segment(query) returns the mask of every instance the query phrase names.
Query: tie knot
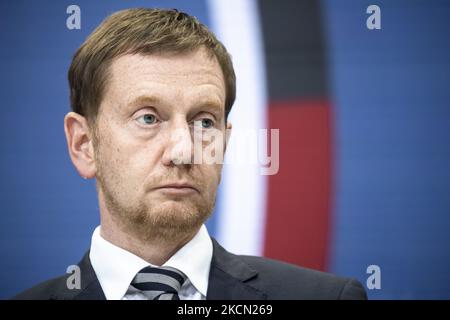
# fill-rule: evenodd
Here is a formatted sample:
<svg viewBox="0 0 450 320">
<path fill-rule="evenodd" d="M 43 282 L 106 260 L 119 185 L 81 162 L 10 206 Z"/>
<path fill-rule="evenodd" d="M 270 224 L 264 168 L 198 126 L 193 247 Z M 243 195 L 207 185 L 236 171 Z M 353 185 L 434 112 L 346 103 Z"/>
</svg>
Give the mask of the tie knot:
<svg viewBox="0 0 450 320">
<path fill-rule="evenodd" d="M 148 266 L 140 270 L 131 282 L 131 287 L 132 287 L 140 291 L 150 300 L 179 300 L 178 292 L 187 278 L 185 274 L 179 270 L 171 267 L 152 267 Z"/>
</svg>

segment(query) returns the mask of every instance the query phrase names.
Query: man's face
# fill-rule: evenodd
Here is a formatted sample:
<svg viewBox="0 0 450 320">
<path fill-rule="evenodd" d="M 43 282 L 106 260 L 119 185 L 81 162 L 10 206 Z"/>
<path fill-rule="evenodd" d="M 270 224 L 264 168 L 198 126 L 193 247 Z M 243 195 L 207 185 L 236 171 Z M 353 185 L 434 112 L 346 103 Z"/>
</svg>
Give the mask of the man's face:
<svg viewBox="0 0 450 320">
<path fill-rule="evenodd" d="M 100 205 L 123 230 L 145 239 L 170 237 L 194 232 L 206 219 L 213 209 L 221 172 L 221 164 L 179 164 L 189 159 L 177 159 L 175 148 L 184 148 L 184 154 L 191 156 L 194 122 L 203 132 L 216 129 L 221 131 L 225 138 L 225 84 L 220 66 L 216 60 L 202 50 L 183 54 L 127 55 L 117 58 L 111 65 L 108 81 L 95 126 L 94 150 Z"/>
</svg>

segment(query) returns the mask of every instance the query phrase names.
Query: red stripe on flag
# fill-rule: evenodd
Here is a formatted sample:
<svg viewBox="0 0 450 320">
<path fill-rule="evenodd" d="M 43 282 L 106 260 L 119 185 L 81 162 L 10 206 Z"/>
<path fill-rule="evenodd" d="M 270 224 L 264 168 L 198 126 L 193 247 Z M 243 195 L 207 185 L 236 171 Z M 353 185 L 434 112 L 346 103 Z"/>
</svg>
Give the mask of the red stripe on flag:
<svg viewBox="0 0 450 320">
<path fill-rule="evenodd" d="M 280 128 L 280 163 L 279 171 L 276 175 L 268 176 L 268 194 L 264 256 L 277 259 L 315 269 L 325 270 L 327 257 L 327 246 L 329 237 L 331 182 L 331 124 L 329 103 L 322 101 L 291 101 L 271 103 L 268 109 L 269 128 Z"/>
</svg>

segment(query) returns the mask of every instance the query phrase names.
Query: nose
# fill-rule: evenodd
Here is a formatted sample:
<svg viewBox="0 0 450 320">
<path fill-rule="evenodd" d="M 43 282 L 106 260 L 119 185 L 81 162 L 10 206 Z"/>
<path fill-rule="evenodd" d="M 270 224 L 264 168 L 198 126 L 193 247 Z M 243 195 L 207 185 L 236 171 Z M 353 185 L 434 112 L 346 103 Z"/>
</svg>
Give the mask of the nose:
<svg viewBox="0 0 450 320">
<path fill-rule="evenodd" d="M 165 141 L 164 142 L 165 147 L 161 162 L 166 166 L 181 165 L 191 165 L 193 162 L 193 139 L 191 129 L 188 122 L 185 119 L 181 118 L 175 119 L 171 122 L 166 123 L 166 127 L 165 129 L 166 133 L 164 136 Z"/>
</svg>

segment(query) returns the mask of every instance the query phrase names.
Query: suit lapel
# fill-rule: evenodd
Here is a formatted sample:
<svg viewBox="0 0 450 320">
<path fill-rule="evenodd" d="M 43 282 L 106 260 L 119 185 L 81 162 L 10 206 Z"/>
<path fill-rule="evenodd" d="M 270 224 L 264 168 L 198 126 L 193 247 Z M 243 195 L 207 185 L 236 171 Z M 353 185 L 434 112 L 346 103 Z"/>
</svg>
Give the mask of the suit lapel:
<svg viewBox="0 0 450 320">
<path fill-rule="evenodd" d="M 59 291 L 50 297 L 51 300 L 106 300 L 106 298 L 101 287 L 94 270 L 90 262 L 89 255 L 89 250 L 84 256 L 78 265 L 80 267 L 81 281 L 80 280 L 81 288 L 79 289 L 68 289 L 66 285 L 67 277 L 64 277 L 62 281 L 63 281 L 62 286 L 64 289 Z"/>
<path fill-rule="evenodd" d="M 75 300 L 106 300 L 106 298 L 93 268 L 90 261 L 89 256 L 89 250 L 83 258 L 79 265 L 81 272 L 81 291 L 72 298 Z"/>
<path fill-rule="evenodd" d="M 212 239 L 213 245 L 213 255 L 211 263 L 207 296 L 207 300 L 258 300 L 267 299 L 267 294 L 252 286 L 248 282 L 258 276 L 257 271 L 247 264 L 238 256 L 230 253 L 220 246 L 215 239 Z M 90 262 L 88 250 L 79 264 L 81 272 L 81 289 L 75 290 L 69 290 L 54 297 L 56 299 L 91 300 L 106 300 L 106 298 Z"/>
<path fill-rule="evenodd" d="M 266 299 L 267 295 L 263 292 L 249 285 L 247 282 L 257 276 L 257 271 L 244 262 L 242 259 L 235 255 L 228 252 L 216 242 L 213 238 L 213 256 L 211 264 L 207 296 L 207 300 L 257 300 Z"/>
</svg>

